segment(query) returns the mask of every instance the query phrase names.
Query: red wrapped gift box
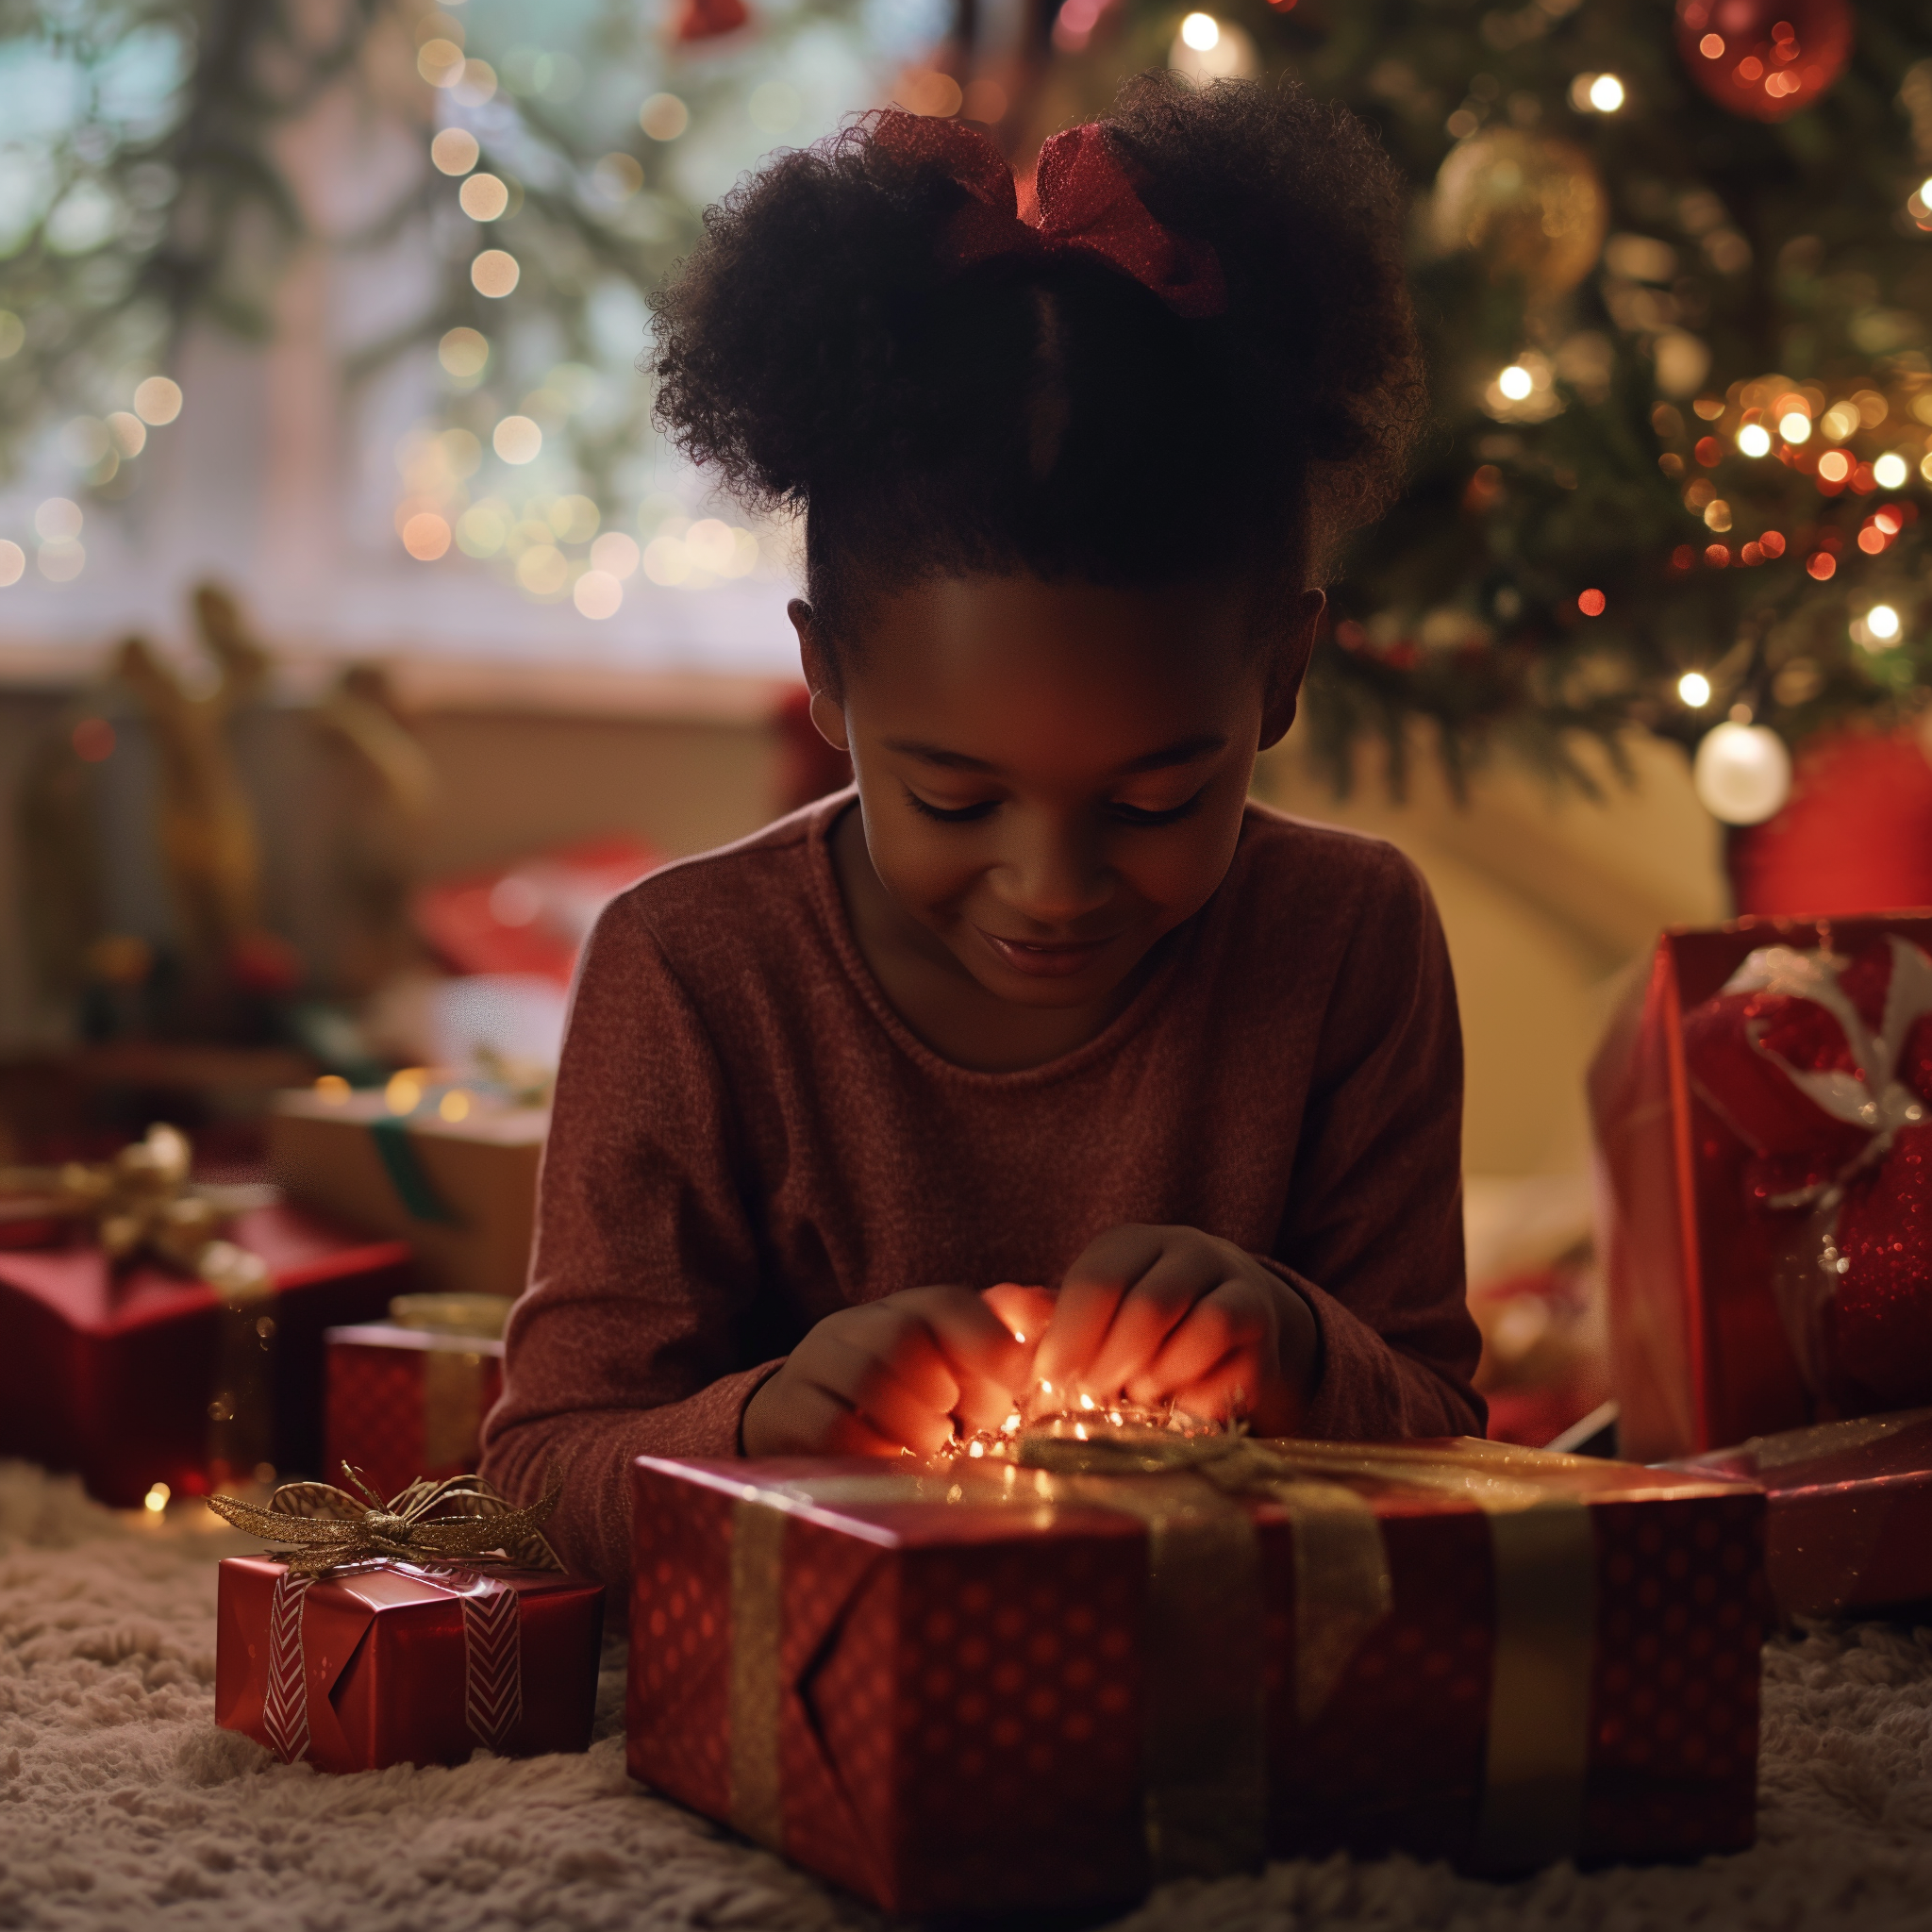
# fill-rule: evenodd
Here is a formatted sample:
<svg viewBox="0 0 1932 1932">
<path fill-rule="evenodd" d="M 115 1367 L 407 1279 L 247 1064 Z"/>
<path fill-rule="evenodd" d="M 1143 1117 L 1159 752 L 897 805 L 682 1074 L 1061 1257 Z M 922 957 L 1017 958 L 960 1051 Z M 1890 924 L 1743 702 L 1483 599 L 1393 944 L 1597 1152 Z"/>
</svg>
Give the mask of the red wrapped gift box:
<svg viewBox="0 0 1932 1932">
<path fill-rule="evenodd" d="M 479 1746 L 511 1757 L 587 1749 L 593 1717 L 602 1621 L 603 1586 L 553 1572 L 390 1562 L 358 1564 L 308 1582 L 274 1558 L 225 1558 L 219 1564 L 216 1724 L 250 1736 L 289 1761 L 304 1759 L 327 1772 L 355 1772 L 401 1763 L 460 1764 Z"/>
<path fill-rule="evenodd" d="M 1763 1497 L 1734 1484 L 1461 1441 L 1422 1445 L 1274 1444 L 1303 1474 L 1264 1498 L 1230 1499 L 1194 1475 L 1101 1477 L 964 1464 L 935 1474 L 872 1462 L 637 1460 L 627 1734 L 632 1774 L 897 1912 L 1063 1907 L 1131 1900 L 1158 1879 L 1340 1847 L 1519 1869 L 1568 1854 L 1602 1861 L 1738 1849 L 1754 1837 Z"/>
<path fill-rule="evenodd" d="M 1624 1453 L 1646 1460 L 1678 1457 L 1867 1407 L 1893 1407 L 1919 1398 L 1910 1386 L 1869 1387 L 1899 1373 L 1924 1376 L 1932 1296 L 1916 1291 L 1909 1269 L 1879 1266 L 1897 1240 L 1922 1258 L 1924 1134 L 1901 1118 L 1877 1131 L 1857 1125 L 1829 1083 L 1867 1084 L 1874 1107 L 1916 1103 L 1897 1040 L 1888 1049 L 1898 1067 L 1867 1066 L 1827 1008 L 1764 987 L 1726 994 L 1724 988 L 1760 948 L 1830 954 L 1847 967 L 1847 996 L 1860 996 L 1861 974 L 1883 1008 L 1895 938 L 1932 948 L 1932 914 L 1896 914 L 1831 920 L 1746 919 L 1718 929 L 1665 933 L 1648 976 L 1614 1019 L 1589 1074 L 1604 1211 L 1599 1241 L 1609 1286 L 1612 1366 Z M 1863 1226 L 1863 1266 L 1833 1241 Z"/>
<path fill-rule="evenodd" d="M 326 1333 L 325 1469 L 334 1477 L 347 1462 L 379 1495 L 394 1495 L 419 1475 L 432 1481 L 476 1468 L 481 1423 L 502 1391 L 504 1344 L 500 1340 L 380 1323 L 331 1329 Z"/>
<path fill-rule="evenodd" d="M 273 1297 L 242 1310 L 226 1307 L 210 1286 L 142 1258 L 117 1271 L 91 1241 L 48 1250 L 0 1252 L 0 1453 L 80 1473 L 91 1493 L 112 1506 L 137 1506 L 158 1481 L 180 1494 L 205 1494 L 210 1488 L 210 1459 L 225 1444 L 209 1406 L 236 1374 L 255 1379 L 262 1415 L 244 1417 L 237 1438 L 263 1447 L 278 1471 L 321 1471 L 323 1331 L 331 1325 L 377 1318 L 409 1283 L 409 1250 L 402 1242 L 361 1239 L 289 1207 L 266 1207 L 237 1216 L 228 1239 L 264 1257 L 275 1276 Z M 216 1480 L 245 1483 L 256 1474 L 252 1463 L 221 1473 Z"/>
<path fill-rule="evenodd" d="M 1932 1408 L 1905 1413 L 1844 1420 L 1754 1440 L 1735 1448 L 1711 1452 L 1676 1465 L 1691 1474 L 1752 1482 L 1768 1491 L 1766 1574 L 1774 1602 L 1782 1613 L 1824 1616 L 1881 1611 L 1932 1600 Z"/>
</svg>

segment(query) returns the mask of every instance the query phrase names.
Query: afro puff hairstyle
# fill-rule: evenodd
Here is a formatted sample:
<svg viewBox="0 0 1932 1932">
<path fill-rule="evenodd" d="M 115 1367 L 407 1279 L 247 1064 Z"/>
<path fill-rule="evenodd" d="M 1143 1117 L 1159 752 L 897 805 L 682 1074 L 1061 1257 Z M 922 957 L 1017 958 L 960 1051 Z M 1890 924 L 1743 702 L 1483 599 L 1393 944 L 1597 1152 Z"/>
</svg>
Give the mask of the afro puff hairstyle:
<svg viewBox="0 0 1932 1932">
<path fill-rule="evenodd" d="M 1402 182 L 1363 124 L 1291 84 L 1223 83 L 1200 92 L 1151 75 L 1128 85 L 1102 127 L 1150 211 L 1174 232 L 1212 245 L 1228 291 L 1223 313 L 1185 320 L 1129 275 L 1077 253 L 1005 258 L 958 273 L 943 261 L 939 240 L 967 191 L 875 138 L 870 116 L 810 149 L 782 153 L 707 213 L 705 240 L 655 300 L 657 418 L 672 441 L 753 510 L 805 510 L 808 593 L 829 638 L 841 640 L 870 593 L 932 575 L 986 573 L 1135 587 L 1246 575 L 1261 591 L 1298 588 L 1318 574 L 1335 538 L 1379 514 L 1400 487 L 1425 401 L 1401 256 Z"/>
</svg>

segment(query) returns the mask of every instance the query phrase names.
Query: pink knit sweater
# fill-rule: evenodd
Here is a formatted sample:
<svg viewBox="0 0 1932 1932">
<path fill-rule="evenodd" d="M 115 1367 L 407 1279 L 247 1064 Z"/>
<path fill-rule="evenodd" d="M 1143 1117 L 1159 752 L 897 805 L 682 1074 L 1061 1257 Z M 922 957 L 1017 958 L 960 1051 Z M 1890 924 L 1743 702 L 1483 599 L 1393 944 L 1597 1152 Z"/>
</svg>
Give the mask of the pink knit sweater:
<svg viewBox="0 0 1932 1932">
<path fill-rule="evenodd" d="M 574 1000 L 543 1172 L 532 1283 L 508 1325 L 507 1391 L 486 1424 L 484 1474 L 522 1496 L 554 1472 L 567 1482 L 552 1535 L 571 1564 L 621 1585 L 629 1574 L 627 1462 L 638 1454 L 733 1456 L 746 1400 L 813 1323 L 842 1307 L 927 1283 L 1055 1283 L 1091 1238 L 1120 1222 L 1190 1224 L 1236 1242 L 1276 1267 L 1312 1304 L 1321 1335 L 1320 1379 L 1304 1426 L 1311 1437 L 1359 1438 L 1481 1431 L 1484 1408 L 1468 1383 L 1479 1344 L 1464 1303 L 1459 1182 L 1460 1042 L 1451 971 L 1428 891 L 1407 861 L 1383 842 L 1250 808 L 1230 873 L 1204 909 L 1165 941 L 1166 958 L 1128 1008 L 1096 1039 L 1049 1065 L 1008 1074 L 963 1070 L 924 1047 L 890 1007 L 854 945 L 826 842 L 849 792 L 797 813 L 744 841 L 655 873 L 607 908 L 589 945 Z"/>
</svg>

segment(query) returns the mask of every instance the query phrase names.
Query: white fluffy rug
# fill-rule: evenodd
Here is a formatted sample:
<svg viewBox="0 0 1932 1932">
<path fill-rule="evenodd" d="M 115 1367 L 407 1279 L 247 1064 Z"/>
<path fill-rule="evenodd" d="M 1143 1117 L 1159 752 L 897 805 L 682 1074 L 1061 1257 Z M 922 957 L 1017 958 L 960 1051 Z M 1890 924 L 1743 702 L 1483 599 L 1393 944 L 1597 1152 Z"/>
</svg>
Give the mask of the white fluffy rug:
<svg viewBox="0 0 1932 1932">
<path fill-rule="evenodd" d="M 211 1725 L 216 1556 L 250 1547 L 225 1531 L 125 1523 L 35 1471 L 0 1463 L 0 1928 L 191 1932 L 433 1932 L 600 1928 L 878 1928 L 876 1914 L 629 1784 L 623 1768 L 621 1656 L 607 1656 L 596 1740 L 588 1755 L 336 1777 L 275 1764 L 260 1748 Z M 1393 1932 L 1414 1926 L 1458 1932 L 1678 1932 L 1678 1928 L 1920 1927 L 1932 1924 L 1932 1632 L 1868 1624 L 1776 1643 L 1769 1652 L 1759 1846 L 1694 1869 L 1555 1871 L 1515 1886 L 1487 1885 L 1407 1860 L 1277 1865 L 1255 1879 L 1169 1888 L 1118 1924 L 1118 1932 Z"/>
</svg>

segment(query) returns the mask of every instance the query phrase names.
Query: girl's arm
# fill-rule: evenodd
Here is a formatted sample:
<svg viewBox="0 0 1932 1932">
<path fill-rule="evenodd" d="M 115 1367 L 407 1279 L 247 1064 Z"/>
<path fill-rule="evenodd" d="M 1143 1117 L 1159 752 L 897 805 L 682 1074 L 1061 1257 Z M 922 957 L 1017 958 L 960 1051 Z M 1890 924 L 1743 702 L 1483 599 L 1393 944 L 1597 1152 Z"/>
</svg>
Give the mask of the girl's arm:
<svg viewBox="0 0 1932 1932">
<path fill-rule="evenodd" d="M 665 959 L 637 891 L 608 909 L 590 941 L 574 997 L 542 1169 L 531 1286 L 514 1308 L 507 1334 L 505 1394 L 485 1424 L 483 1473 L 512 1495 L 533 1497 L 554 1476 L 565 1487 L 550 1533 L 572 1567 L 615 1581 L 628 1575 L 628 1464 L 637 1454 L 734 1456 L 743 1407 L 795 1338 L 761 1289 L 755 1236 L 734 1183 L 735 1125 L 723 1073 L 697 1009 Z"/>
</svg>

